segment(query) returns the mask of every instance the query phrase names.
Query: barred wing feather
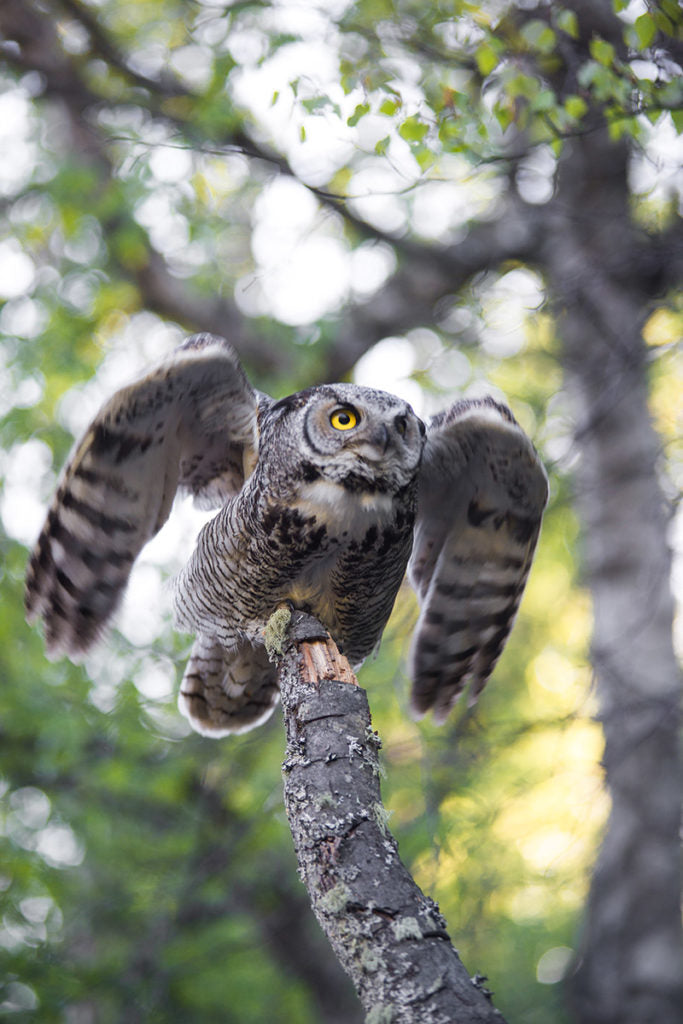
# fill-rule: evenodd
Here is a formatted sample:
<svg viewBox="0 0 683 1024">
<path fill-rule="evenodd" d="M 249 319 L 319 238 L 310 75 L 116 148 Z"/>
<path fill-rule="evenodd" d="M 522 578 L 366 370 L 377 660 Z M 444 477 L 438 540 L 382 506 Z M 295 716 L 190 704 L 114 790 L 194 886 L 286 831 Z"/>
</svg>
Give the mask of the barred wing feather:
<svg viewBox="0 0 683 1024">
<path fill-rule="evenodd" d="M 28 621 L 43 619 L 48 653 L 78 656 L 90 647 L 117 606 L 138 552 L 166 521 L 177 489 L 190 491 L 203 506 L 221 505 L 238 492 L 256 457 L 258 396 L 250 385 L 231 346 L 222 339 L 206 334 L 191 337 L 167 360 L 136 383 L 117 392 L 98 413 L 68 461 L 28 566 L 25 600 Z"/>
<path fill-rule="evenodd" d="M 547 495 L 547 477 L 534 449 L 508 408 L 489 398 L 460 401 L 430 422 L 420 473 L 415 540 L 408 573 L 422 608 L 411 647 L 410 668 L 413 685 L 411 700 L 413 711 L 419 716 L 432 708 L 436 722 L 442 722 L 466 685 L 470 686 L 470 701 L 475 701 L 493 670 L 513 624 L 532 561 Z"/>
</svg>

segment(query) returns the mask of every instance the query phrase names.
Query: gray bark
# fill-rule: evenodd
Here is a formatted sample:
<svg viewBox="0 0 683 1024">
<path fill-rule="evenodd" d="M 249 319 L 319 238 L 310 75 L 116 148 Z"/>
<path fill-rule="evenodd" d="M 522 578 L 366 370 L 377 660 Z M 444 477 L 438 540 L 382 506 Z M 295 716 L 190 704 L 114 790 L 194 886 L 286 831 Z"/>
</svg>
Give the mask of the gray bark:
<svg viewBox="0 0 683 1024">
<path fill-rule="evenodd" d="M 640 330 L 650 284 L 630 257 L 643 243 L 629 216 L 625 150 L 608 142 L 602 132 L 573 143 L 560 176 L 555 221 L 547 254 L 553 290 L 561 299 L 560 328 L 563 336 L 565 370 L 577 413 L 576 443 L 580 458 L 577 480 L 579 508 L 583 522 L 584 565 L 594 604 L 593 662 L 605 741 L 604 763 L 612 807 L 587 904 L 578 968 L 570 989 L 579 1024 L 680 1024 L 683 1001 L 683 972 L 679 891 L 680 764 L 678 746 L 678 708 L 680 681 L 672 641 L 673 603 L 670 590 L 671 558 L 666 539 L 668 512 L 658 477 L 660 448 L 648 410 L 646 351 Z"/>
<path fill-rule="evenodd" d="M 680 912 L 675 896 L 679 888 L 678 870 L 680 777 L 678 751 L 679 677 L 672 646 L 669 554 L 666 544 L 666 521 L 656 475 L 657 442 L 647 410 L 644 381 L 628 373 L 612 403 L 583 437 L 579 478 L 580 504 L 586 529 L 585 563 L 593 598 L 595 616 L 592 655 L 605 740 L 604 762 L 612 809 L 594 873 L 584 926 L 581 960 L 572 986 L 579 1020 L 584 1024 L 640 1024 L 648 1019 L 663 1024 L 680 1024 L 683 1001 Z M 599 409 L 611 385 L 600 368 L 601 345 L 570 376 L 580 399 Z M 581 317 L 575 313 L 566 335 L 578 329 Z"/>
<path fill-rule="evenodd" d="M 478 979 L 470 979 L 446 932 L 446 924 L 435 903 L 422 893 L 400 860 L 396 841 L 389 831 L 380 793 L 379 736 L 373 731 L 365 692 L 359 688 L 347 662 L 319 624 L 301 613 L 295 614 L 278 672 L 288 741 L 283 766 L 285 804 L 302 877 L 316 916 L 356 988 L 370 1024 L 505 1024 Z"/>
</svg>

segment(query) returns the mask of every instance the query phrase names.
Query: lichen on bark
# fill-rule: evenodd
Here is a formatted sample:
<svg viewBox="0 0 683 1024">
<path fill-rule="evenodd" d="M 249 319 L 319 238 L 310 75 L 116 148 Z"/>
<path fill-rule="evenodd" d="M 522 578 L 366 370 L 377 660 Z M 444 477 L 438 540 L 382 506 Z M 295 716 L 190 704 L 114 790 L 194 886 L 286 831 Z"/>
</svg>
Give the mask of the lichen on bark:
<svg viewBox="0 0 683 1024">
<path fill-rule="evenodd" d="M 422 893 L 401 861 L 380 794 L 379 738 L 372 727 L 366 693 L 359 687 L 348 664 L 318 622 L 295 611 L 279 665 L 279 676 L 288 744 L 283 764 L 285 804 L 298 860 L 300 874 L 310 896 L 312 907 L 338 958 L 353 981 L 369 1021 L 389 1021 L 400 1024 L 505 1024 L 502 1016 L 493 1006 L 489 995 L 472 981 L 454 949 L 437 905 Z"/>
</svg>

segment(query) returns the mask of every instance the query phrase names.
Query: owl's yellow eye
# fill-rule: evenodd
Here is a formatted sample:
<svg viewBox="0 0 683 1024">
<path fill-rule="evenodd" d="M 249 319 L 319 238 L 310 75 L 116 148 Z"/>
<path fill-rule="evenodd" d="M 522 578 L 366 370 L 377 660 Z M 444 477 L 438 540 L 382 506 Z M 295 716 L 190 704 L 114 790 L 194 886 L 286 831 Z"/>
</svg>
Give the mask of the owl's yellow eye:
<svg viewBox="0 0 683 1024">
<path fill-rule="evenodd" d="M 358 422 L 358 415 L 351 407 L 343 407 L 334 411 L 330 417 L 330 423 L 335 429 L 343 431 L 353 428 Z"/>
</svg>

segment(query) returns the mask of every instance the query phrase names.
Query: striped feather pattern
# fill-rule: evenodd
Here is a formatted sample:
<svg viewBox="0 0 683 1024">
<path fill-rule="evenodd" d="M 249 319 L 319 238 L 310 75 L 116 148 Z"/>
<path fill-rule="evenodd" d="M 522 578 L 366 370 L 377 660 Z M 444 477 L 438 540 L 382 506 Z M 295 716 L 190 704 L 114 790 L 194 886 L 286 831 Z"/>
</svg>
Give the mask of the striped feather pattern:
<svg viewBox="0 0 683 1024">
<path fill-rule="evenodd" d="M 181 712 L 199 733 L 216 738 L 233 733 L 245 732 L 264 722 L 272 713 L 279 700 L 276 667 L 269 662 L 264 648 L 245 643 L 229 652 L 219 643 L 201 633 L 195 640 L 180 688 L 178 703 Z"/>
<path fill-rule="evenodd" d="M 411 647 L 410 670 L 413 683 L 411 705 L 418 717 L 433 708 L 435 721 L 442 722 L 468 683 L 470 699 L 474 703 L 498 660 L 516 615 L 529 571 L 547 497 L 547 478 L 535 450 L 507 408 L 490 399 L 459 402 L 430 422 L 419 479 L 418 511 L 413 552 L 408 572 L 422 608 Z"/>
<path fill-rule="evenodd" d="M 255 461 L 257 399 L 230 345 L 207 334 L 191 337 L 170 359 L 138 382 L 117 392 L 99 413 L 68 461 L 28 566 L 24 603 L 29 622 L 42 617 L 48 654 L 79 657 L 93 644 L 118 604 L 137 554 L 166 521 L 178 486 L 195 494 L 202 503 L 212 500 L 221 503 L 241 488 L 244 480 L 243 462 Z"/>
</svg>

